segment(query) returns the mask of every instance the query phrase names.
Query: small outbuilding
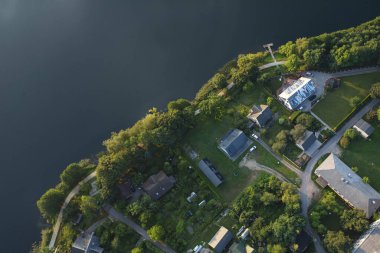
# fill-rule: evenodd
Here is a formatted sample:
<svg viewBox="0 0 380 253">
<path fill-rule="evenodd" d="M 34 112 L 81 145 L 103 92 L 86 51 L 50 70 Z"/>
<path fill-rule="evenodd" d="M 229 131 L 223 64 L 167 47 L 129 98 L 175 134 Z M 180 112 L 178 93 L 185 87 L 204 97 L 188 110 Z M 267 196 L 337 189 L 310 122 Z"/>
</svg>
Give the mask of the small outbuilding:
<svg viewBox="0 0 380 253">
<path fill-rule="evenodd" d="M 222 253 L 227 247 L 233 238 L 233 235 L 231 231 L 222 226 L 213 237 L 208 244 L 216 253 Z"/>
<path fill-rule="evenodd" d="M 260 105 L 254 105 L 251 109 L 249 114 L 247 115 L 248 119 L 249 119 L 255 123 L 258 127 L 262 128 L 266 126 L 271 120 L 273 116 L 272 112 L 269 107 L 270 106 L 262 104 Z"/>
<path fill-rule="evenodd" d="M 374 129 L 369 123 L 362 119 L 360 119 L 353 127 L 354 129 L 358 131 L 363 138 L 367 139 L 374 131 Z"/>
<path fill-rule="evenodd" d="M 104 249 L 99 246 L 99 239 L 94 233 L 89 234 L 87 233 L 83 233 L 79 236 L 77 238 L 73 244 L 72 246 L 71 253 L 103 253 Z"/>
<path fill-rule="evenodd" d="M 210 181 L 215 187 L 219 186 L 223 181 L 224 179 L 222 175 L 220 173 L 214 166 L 207 158 L 205 158 L 201 160 L 198 165 L 199 168 L 203 173 Z"/>
<path fill-rule="evenodd" d="M 252 142 L 241 130 L 237 129 L 232 129 L 224 136 L 220 142 L 219 147 L 227 156 L 229 158 L 232 160 L 236 160 L 252 143 Z"/>
<path fill-rule="evenodd" d="M 168 177 L 163 171 L 160 171 L 160 172 L 156 174 L 149 177 L 147 181 L 143 184 L 143 188 L 146 193 L 153 199 L 157 200 L 159 199 L 167 193 L 170 189 L 174 187 L 176 181 L 174 177 L 172 176 Z"/>
</svg>

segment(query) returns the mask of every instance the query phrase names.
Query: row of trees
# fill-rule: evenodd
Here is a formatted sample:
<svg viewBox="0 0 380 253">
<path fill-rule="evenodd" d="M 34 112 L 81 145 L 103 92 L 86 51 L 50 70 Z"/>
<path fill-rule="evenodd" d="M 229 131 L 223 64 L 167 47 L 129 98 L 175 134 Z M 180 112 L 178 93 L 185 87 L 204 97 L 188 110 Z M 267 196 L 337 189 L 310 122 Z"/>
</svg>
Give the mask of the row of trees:
<svg viewBox="0 0 380 253">
<path fill-rule="evenodd" d="M 66 167 L 63 171 L 60 176 L 60 183 L 54 188 L 50 189 L 42 195 L 40 199 L 37 202 L 37 206 L 41 214 L 47 221 L 51 222 L 55 219 L 58 214 L 66 196 L 71 190 L 71 189 L 87 176 L 90 172 L 94 170 L 96 165 L 88 160 L 83 160 L 78 163 L 73 163 Z"/>
<path fill-rule="evenodd" d="M 230 214 L 235 217 L 239 217 L 240 224 L 250 227 L 251 243 L 257 245 L 267 245 L 268 252 L 285 252 L 287 248 L 295 244 L 295 240 L 297 235 L 303 228 L 305 224 L 304 219 L 300 214 L 300 197 L 295 186 L 285 182 L 281 182 L 273 176 L 263 175 L 257 179 L 253 185 L 245 189 L 243 193 L 234 201 Z M 284 210 L 285 212 L 279 212 L 276 210 Z"/>
<path fill-rule="evenodd" d="M 289 41 L 284 45 L 279 47 L 279 52 L 287 56 L 287 61 L 286 65 L 289 71 L 295 71 L 305 69 L 337 70 L 352 67 L 365 66 L 369 65 L 380 64 L 380 16 L 375 19 L 352 28 L 327 34 L 327 33 L 315 37 L 307 38 L 298 38 L 295 42 Z"/>
</svg>

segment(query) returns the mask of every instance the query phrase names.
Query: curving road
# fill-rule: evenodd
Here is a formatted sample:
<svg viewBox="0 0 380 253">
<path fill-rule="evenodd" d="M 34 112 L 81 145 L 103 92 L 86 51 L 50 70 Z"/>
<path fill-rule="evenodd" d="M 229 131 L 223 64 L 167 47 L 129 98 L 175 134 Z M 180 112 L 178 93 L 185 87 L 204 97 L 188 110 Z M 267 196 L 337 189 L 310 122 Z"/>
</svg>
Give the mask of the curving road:
<svg viewBox="0 0 380 253">
<path fill-rule="evenodd" d="M 82 185 L 86 183 L 95 177 L 96 177 L 96 171 L 94 171 L 84 179 L 77 184 L 67 196 L 62 206 L 61 207 L 57 220 L 54 226 L 53 233 L 48 247 L 50 250 L 54 247 L 60 228 L 62 222 L 64 209 L 65 209 L 73 197 L 78 194 Z"/>
<path fill-rule="evenodd" d="M 283 181 L 290 183 L 291 183 L 290 180 L 277 171 L 273 169 L 256 162 L 257 161 L 252 159 L 248 159 L 245 156 L 239 164 L 240 167 L 245 167 L 253 171 L 263 171 L 273 175 L 274 176 L 280 180 Z"/>
<path fill-rule="evenodd" d="M 321 245 L 320 240 L 317 234 L 313 230 L 310 225 L 308 217 L 308 210 L 312 201 L 315 196 L 319 195 L 320 191 L 311 178 L 314 167 L 320 158 L 325 154 L 333 152 L 336 146 L 340 139 L 343 135 L 346 130 L 350 128 L 369 111 L 376 105 L 379 103 L 379 99 L 373 100 L 355 114 L 334 136 L 314 154 L 312 158 L 308 163 L 302 176 L 302 182 L 300 192 L 301 193 L 302 211 L 303 216 L 306 218 L 307 222 L 306 230 L 312 235 L 313 235 L 316 249 L 318 253 L 324 253 L 325 251 Z"/>
</svg>

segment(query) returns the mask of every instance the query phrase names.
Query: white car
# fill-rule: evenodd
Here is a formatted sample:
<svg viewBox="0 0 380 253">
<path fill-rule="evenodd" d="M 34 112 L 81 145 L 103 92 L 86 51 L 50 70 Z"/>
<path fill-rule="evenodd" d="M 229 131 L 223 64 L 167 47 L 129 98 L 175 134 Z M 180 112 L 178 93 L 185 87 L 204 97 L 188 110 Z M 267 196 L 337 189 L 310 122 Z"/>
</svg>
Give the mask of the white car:
<svg viewBox="0 0 380 253">
<path fill-rule="evenodd" d="M 252 152 L 255 150 L 256 150 L 256 148 L 258 147 L 255 146 L 251 147 L 249 151 Z"/>
<path fill-rule="evenodd" d="M 254 134 L 251 135 L 251 136 L 256 139 L 258 139 L 258 136 Z"/>
</svg>

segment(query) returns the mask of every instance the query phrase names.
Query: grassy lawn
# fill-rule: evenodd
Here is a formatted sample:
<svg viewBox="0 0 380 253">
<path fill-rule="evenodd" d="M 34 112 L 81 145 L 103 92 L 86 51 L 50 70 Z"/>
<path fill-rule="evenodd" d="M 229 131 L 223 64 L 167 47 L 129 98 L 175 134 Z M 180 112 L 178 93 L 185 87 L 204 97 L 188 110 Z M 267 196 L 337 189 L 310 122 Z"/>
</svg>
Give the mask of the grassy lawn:
<svg viewBox="0 0 380 253">
<path fill-rule="evenodd" d="M 291 181 L 299 186 L 299 182 L 300 183 L 296 174 L 277 161 L 272 155 L 263 148 L 262 147 L 257 145 L 257 149 L 253 154 L 257 162 L 273 169 L 279 172 L 286 177 Z"/>
<path fill-rule="evenodd" d="M 229 130 L 234 127 L 233 118 L 229 116 L 226 116 L 219 121 L 210 119 L 204 122 L 190 132 L 185 140 L 199 155 L 199 159 L 202 159 L 206 157 L 213 163 L 223 176 L 225 180 L 216 190 L 227 202 L 231 202 L 255 177 L 255 173 L 245 168 L 239 168 L 239 164 L 240 158 L 233 162 L 224 155 L 218 148 L 218 142 L 227 132 Z"/>
<path fill-rule="evenodd" d="M 344 151 L 342 159 L 347 165 L 351 167 L 356 166 L 360 169 L 358 173 L 361 177 L 368 176 L 370 180 L 370 185 L 380 192 L 380 158 L 379 154 L 380 144 L 380 131 L 377 127 L 373 134 L 371 135 L 369 140 L 365 140 L 365 139 L 359 136 L 357 140 L 353 141 L 348 148 Z"/>
<path fill-rule="evenodd" d="M 323 120 L 333 128 L 350 113 L 353 108 L 350 105 L 350 99 L 356 96 L 360 97 L 362 100 L 367 95 L 372 84 L 380 81 L 380 72 L 359 75 L 347 77 L 342 78 L 342 83 L 341 87 L 337 89 L 332 91 L 328 91 L 326 97 L 322 100 L 313 108 L 313 112 L 315 113 Z M 332 111 L 331 108 L 335 108 Z"/>
<path fill-rule="evenodd" d="M 226 180 L 216 190 L 227 202 L 231 202 L 244 188 L 248 186 L 257 174 L 245 168 L 239 168 L 239 163 L 242 157 L 233 162 L 226 157 L 218 148 L 218 141 L 231 129 L 235 127 L 235 118 L 229 115 L 225 115 L 221 120 L 216 120 L 210 119 L 203 122 L 189 132 L 183 143 L 189 144 L 199 155 L 199 159 L 194 162 L 196 162 L 206 157 L 213 163 Z M 266 103 L 267 96 L 263 90 L 256 86 L 254 91 L 243 92 L 230 103 L 229 110 L 238 111 L 243 107 L 246 109 L 250 108 L 253 104 Z M 294 182 L 297 177 L 294 172 L 290 171 L 286 167 L 279 165 L 272 155 L 257 145 L 258 147 L 257 153 L 259 154 L 257 162 L 277 170 Z M 288 115 L 290 113 L 285 109 L 276 101 L 274 101 L 274 107 L 282 114 Z M 281 129 L 276 127 L 277 131 Z"/>
</svg>

